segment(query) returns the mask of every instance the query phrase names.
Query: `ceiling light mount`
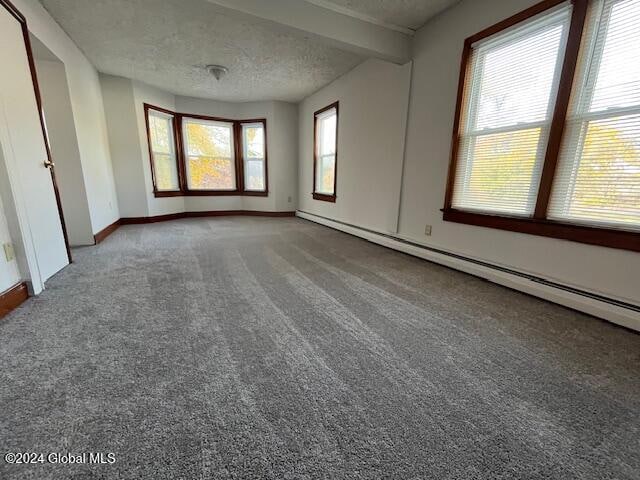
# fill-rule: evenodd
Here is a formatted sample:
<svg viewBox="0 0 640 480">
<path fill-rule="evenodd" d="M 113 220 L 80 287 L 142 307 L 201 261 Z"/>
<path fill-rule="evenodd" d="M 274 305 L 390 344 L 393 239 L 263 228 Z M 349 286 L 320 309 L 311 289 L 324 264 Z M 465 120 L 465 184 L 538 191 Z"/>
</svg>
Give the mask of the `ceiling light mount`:
<svg viewBox="0 0 640 480">
<path fill-rule="evenodd" d="M 224 66 L 220 65 L 210 64 L 205 67 L 208 73 L 215 77 L 218 82 L 221 78 L 221 77 L 228 73 L 228 68 Z"/>
</svg>

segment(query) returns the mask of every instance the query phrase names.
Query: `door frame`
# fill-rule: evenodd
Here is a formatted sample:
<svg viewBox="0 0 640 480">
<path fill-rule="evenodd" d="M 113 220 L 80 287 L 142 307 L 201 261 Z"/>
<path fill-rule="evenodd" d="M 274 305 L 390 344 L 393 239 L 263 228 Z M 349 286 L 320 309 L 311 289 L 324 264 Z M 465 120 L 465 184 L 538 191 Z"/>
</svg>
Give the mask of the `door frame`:
<svg viewBox="0 0 640 480">
<path fill-rule="evenodd" d="M 8 0 L 0 0 L 0 4 L 20 23 L 27 56 L 38 112 L 41 127 L 47 156 L 48 168 L 50 172 L 52 182 L 58 211 L 66 249 L 68 261 L 71 265 L 72 259 L 68 236 L 62 206 L 61 198 L 55 174 L 55 168 L 52 157 L 45 122 L 35 63 L 32 51 L 26 17 Z M 46 162 L 42 167 L 47 167 Z"/>
</svg>

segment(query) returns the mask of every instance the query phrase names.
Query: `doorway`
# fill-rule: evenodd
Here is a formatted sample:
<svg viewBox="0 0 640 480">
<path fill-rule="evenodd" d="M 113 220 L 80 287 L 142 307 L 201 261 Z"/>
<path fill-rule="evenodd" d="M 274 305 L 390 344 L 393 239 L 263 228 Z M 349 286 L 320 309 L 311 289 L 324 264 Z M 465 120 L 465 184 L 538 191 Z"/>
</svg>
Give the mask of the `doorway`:
<svg viewBox="0 0 640 480">
<path fill-rule="evenodd" d="M 12 239 L 17 242 L 19 236 L 21 243 L 20 248 L 24 253 L 23 262 L 29 271 L 22 274 L 31 281 L 33 293 L 41 291 L 46 280 L 70 263 L 71 259 L 65 228 L 65 224 L 55 180 L 55 172 L 47 141 L 44 120 L 41 114 L 40 101 L 37 78 L 30 46 L 30 40 L 25 19 L 13 5 L 5 0 L 0 0 L 0 62 L 3 66 L 3 73 L 0 77 L 0 147 L 2 151 L 2 165 L 0 169 L 6 177 L 2 181 L 6 186 L 5 194 L 9 202 L 3 196 L 3 205 L 13 204 L 19 231 Z"/>
<path fill-rule="evenodd" d="M 76 130 L 76 126 L 65 64 L 34 35 L 30 33 L 30 38 L 40 90 L 43 114 L 52 157 L 55 166 L 56 176 L 70 245 L 71 247 L 94 245 L 94 240 L 84 179 L 79 145 Z"/>
</svg>

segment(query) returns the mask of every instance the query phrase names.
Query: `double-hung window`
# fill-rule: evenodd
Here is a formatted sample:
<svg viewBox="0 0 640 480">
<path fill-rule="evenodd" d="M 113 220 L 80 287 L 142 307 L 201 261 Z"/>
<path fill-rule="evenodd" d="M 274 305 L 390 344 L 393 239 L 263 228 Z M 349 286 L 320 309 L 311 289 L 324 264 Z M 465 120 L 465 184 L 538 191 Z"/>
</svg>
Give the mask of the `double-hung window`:
<svg viewBox="0 0 640 480">
<path fill-rule="evenodd" d="M 187 186 L 190 191 L 231 191 L 236 190 L 235 153 L 234 136 L 234 124 L 229 122 L 184 117 L 182 125 L 185 151 Z"/>
<path fill-rule="evenodd" d="M 570 20 L 570 6 L 566 5 L 518 28 L 473 44 L 468 72 L 469 80 L 465 94 L 464 115 L 460 138 L 456 177 L 452 207 L 472 211 L 527 216 L 531 215 L 535 207 L 537 186 L 542 170 L 552 117 L 564 48 Z"/>
<path fill-rule="evenodd" d="M 468 39 L 465 44 L 444 213 L 444 220 L 579 241 L 593 244 L 640 251 L 640 68 L 640 0 L 547 0 Z"/>
<path fill-rule="evenodd" d="M 337 139 L 338 129 L 338 103 L 335 103 L 315 113 L 314 118 L 314 182 L 313 197 L 318 200 L 322 200 L 335 202 L 336 194 Z"/>
<path fill-rule="evenodd" d="M 267 182 L 266 178 L 267 174 L 266 169 L 266 146 L 265 121 L 244 121 L 240 122 L 241 126 L 244 178 L 244 190 L 247 192 L 265 192 Z"/>
<path fill-rule="evenodd" d="M 583 45 L 584 56 L 577 72 L 549 209 L 549 218 L 562 221 L 640 230 L 640 0 L 597 0 L 591 5 L 592 12 L 585 30 Z"/>
<path fill-rule="evenodd" d="M 177 155 L 175 137 L 175 118 L 173 114 L 168 112 L 149 108 L 146 108 L 146 117 L 149 141 L 149 148 L 152 165 L 152 169 L 156 190 L 160 192 L 171 192 L 180 190 L 179 178 L 177 164 Z"/>
</svg>

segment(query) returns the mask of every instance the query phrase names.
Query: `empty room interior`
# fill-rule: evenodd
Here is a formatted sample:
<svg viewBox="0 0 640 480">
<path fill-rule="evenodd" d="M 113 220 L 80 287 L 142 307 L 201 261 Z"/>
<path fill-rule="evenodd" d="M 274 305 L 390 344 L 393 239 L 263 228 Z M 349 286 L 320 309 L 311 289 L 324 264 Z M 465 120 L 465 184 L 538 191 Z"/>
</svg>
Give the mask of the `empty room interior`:
<svg viewBox="0 0 640 480">
<path fill-rule="evenodd" d="M 640 480 L 640 0 L 0 0 L 0 479 L 593 479 Z"/>
</svg>

